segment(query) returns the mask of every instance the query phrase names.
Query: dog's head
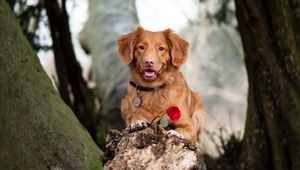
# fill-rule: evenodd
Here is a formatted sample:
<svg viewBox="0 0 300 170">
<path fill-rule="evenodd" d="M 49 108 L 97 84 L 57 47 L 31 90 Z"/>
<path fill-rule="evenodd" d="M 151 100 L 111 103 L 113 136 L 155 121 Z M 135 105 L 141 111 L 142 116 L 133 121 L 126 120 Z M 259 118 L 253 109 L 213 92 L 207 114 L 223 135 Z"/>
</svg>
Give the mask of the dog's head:
<svg viewBox="0 0 300 170">
<path fill-rule="evenodd" d="M 170 71 L 171 67 L 174 70 L 184 63 L 187 57 L 187 53 L 188 43 L 176 34 L 172 32 L 172 30 L 168 29 L 158 32 L 153 32 L 146 30 L 139 26 L 135 31 L 130 33 L 126 35 L 123 35 L 118 38 L 119 51 L 119 55 L 121 59 L 124 63 L 129 64 L 129 66 L 133 72 L 145 81 L 154 81 L 162 76 L 166 72 Z"/>
</svg>

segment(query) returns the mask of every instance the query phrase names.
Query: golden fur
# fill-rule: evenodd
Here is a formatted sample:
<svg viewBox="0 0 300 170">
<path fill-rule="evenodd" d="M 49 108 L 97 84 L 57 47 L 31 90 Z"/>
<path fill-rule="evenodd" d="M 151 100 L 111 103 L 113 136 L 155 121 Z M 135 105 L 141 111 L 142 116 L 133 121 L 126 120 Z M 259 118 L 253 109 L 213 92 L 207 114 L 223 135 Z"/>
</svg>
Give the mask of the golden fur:
<svg viewBox="0 0 300 170">
<path fill-rule="evenodd" d="M 168 107 L 173 106 L 178 106 L 181 111 L 181 118 L 177 121 L 172 121 L 166 114 L 164 117 L 174 129 L 177 132 L 184 138 L 195 144 L 200 142 L 200 136 L 204 121 L 204 113 L 202 105 L 198 95 L 189 88 L 179 68 L 185 61 L 187 57 L 187 53 L 188 43 L 170 30 L 170 29 L 158 32 L 153 32 L 145 30 L 141 27 L 138 27 L 135 31 L 123 36 L 118 37 L 119 53 L 122 61 L 129 66 L 131 74 L 129 80 L 135 82 L 137 85 L 148 88 L 155 88 L 151 91 L 141 91 L 137 94 L 137 90 L 134 86 L 128 85 L 127 94 L 121 102 L 121 115 L 127 126 L 133 125 L 141 121 L 146 121 L 150 122 L 158 115 L 165 112 Z M 133 101 L 137 95 L 139 96 L 142 102 L 140 106 L 134 106 Z"/>
</svg>

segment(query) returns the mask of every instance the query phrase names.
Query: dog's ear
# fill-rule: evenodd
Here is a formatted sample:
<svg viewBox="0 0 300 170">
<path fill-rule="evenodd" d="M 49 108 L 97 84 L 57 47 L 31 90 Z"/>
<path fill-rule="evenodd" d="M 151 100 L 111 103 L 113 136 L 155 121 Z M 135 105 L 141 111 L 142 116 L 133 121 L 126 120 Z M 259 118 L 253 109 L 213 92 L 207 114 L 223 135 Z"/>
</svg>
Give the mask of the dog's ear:
<svg viewBox="0 0 300 170">
<path fill-rule="evenodd" d="M 174 33 L 173 32 L 171 29 L 167 29 L 163 31 L 165 32 L 164 33 L 170 49 L 171 59 L 173 65 L 175 66 L 179 66 L 184 63 L 187 58 L 188 52 L 188 46 L 189 46 L 188 42 L 183 39 L 178 35 Z"/>
<path fill-rule="evenodd" d="M 119 55 L 121 59 L 124 63 L 128 64 L 132 61 L 133 57 L 133 55 L 136 42 L 137 44 L 138 36 L 143 32 L 143 28 L 139 26 L 136 30 L 130 33 L 125 35 L 121 35 L 118 39 L 117 41 L 119 48 Z"/>
</svg>

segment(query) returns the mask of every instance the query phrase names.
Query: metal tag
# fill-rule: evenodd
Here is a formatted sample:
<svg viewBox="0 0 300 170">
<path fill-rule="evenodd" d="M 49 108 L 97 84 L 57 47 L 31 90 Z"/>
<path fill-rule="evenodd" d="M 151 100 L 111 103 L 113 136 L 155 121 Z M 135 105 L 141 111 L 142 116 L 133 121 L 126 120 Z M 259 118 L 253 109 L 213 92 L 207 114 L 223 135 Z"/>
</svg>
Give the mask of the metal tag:
<svg viewBox="0 0 300 170">
<path fill-rule="evenodd" d="M 141 98 L 138 96 L 136 96 L 133 101 L 133 103 L 136 107 L 140 106 L 141 102 Z"/>
</svg>

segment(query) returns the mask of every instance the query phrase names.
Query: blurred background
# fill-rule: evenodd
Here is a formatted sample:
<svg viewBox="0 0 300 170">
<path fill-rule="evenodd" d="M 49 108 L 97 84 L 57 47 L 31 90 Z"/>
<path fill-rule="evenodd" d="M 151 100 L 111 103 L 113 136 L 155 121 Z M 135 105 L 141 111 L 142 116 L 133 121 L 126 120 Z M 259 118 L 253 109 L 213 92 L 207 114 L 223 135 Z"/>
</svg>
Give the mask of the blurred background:
<svg viewBox="0 0 300 170">
<path fill-rule="evenodd" d="M 246 115 L 248 86 L 242 47 L 235 16 L 235 6 L 233 0 L 105 0 L 54 0 L 50 1 L 30 0 L 7 0 L 18 19 L 24 33 L 32 46 L 37 52 L 40 60 L 45 70 L 63 99 L 72 109 L 81 123 L 87 128 L 95 142 L 104 150 L 107 129 L 112 128 L 123 129 L 124 125 L 121 119 L 119 110 L 120 100 L 124 94 L 127 84 L 128 70 L 126 65 L 121 64 L 117 52 L 116 40 L 118 36 L 131 32 L 139 25 L 151 31 L 158 31 L 170 28 L 180 35 L 190 43 L 189 56 L 188 60 L 181 68 L 190 87 L 199 93 L 204 104 L 207 115 L 207 120 L 203 137 L 203 151 L 211 158 L 216 158 L 224 154 L 224 145 L 233 138 L 236 142 L 242 138 Z"/>
</svg>

